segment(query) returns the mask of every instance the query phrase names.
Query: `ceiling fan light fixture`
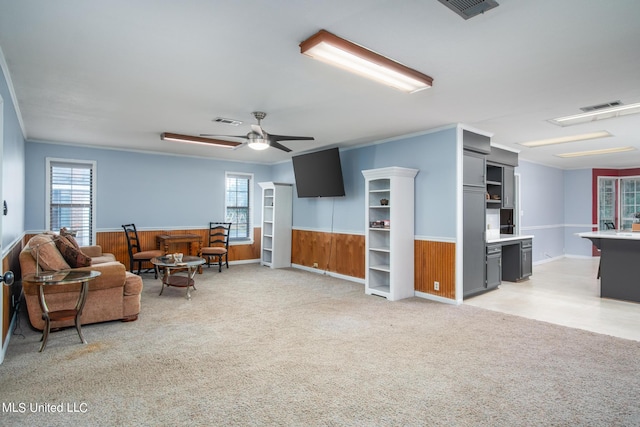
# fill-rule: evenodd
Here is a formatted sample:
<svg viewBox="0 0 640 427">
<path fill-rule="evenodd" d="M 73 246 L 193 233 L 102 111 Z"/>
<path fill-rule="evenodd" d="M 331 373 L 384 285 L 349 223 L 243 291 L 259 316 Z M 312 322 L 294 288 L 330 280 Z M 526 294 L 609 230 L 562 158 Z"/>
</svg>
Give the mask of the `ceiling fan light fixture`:
<svg viewBox="0 0 640 427">
<path fill-rule="evenodd" d="M 220 147 L 225 148 L 233 148 L 242 144 L 240 143 L 231 141 L 227 141 L 216 139 L 187 135 L 172 133 L 165 132 L 161 134 L 161 140 L 179 142 L 198 144 Z"/>
<path fill-rule="evenodd" d="M 254 132 L 248 133 L 248 145 L 250 149 L 261 151 L 269 148 L 270 145 L 269 140 Z"/>
<path fill-rule="evenodd" d="M 319 60 L 387 85 L 407 93 L 412 93 L 430 88 L 433 82 L 431 77 L 410 68 L 393 60 L 347 40 L 341 38 L 325 30 L 321 30 L 300 44 L 301 53 L 312 58 Z"/>
<path fill-rule="evenodd" d="M 260 150 L 259 151 L 267 149 L 270 145 L 271 144 L 268 144 L 266 140 L 262 139 L 255 139 L 257 140 L 253 140 L 248 143 L 249 148 L 256 150 Z"/>
</svg>

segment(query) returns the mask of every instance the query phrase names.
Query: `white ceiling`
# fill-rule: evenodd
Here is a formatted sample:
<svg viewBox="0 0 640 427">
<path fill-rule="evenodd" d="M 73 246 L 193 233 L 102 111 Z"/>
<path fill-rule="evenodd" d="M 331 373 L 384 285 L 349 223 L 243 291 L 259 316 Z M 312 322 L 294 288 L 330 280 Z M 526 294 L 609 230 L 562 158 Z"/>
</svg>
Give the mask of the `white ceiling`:
<svg viewBox="0 0 640 427">
<path fill-rule="evenodd" d="M 626 104 L 640 102 L 640 0 L 593 1 L 577 0 L 498 0 L 499 7 L 466 21 L 435 0 L 184 0 L 180 1 L 158 0 L 0 0 L 0 44 L 12 81 L 27 138 L 31 140 L 201 156 L 264 163 L 275 163 L 302 152 L 332 146 L 349 147 L 460 122 L 494 134 L 493 143 L 520 150 L 520 158 L 565 169 L 597 167 L 640 167 L 640 114 L 564 128 L 549 124 L 546 119 L 580 113 L 580 107 L 618 100 Z M 390 57 L 434 78 L 433 89 L 408 95 L 300 55 L 299 43 L 322 28 Z M 251 111 L 267 111 L 262 127 L 272 134 L 314 136 L 316 141 L 283 142 L 294 151 L 290 154 L 271 148 L 260 153 L 244 147 L 236 150 L 161 141 L 161 132 L 192 134 L 246 134 L 254 122 Z M 523 148 L 517 142 L 597 131 L 607 130 L 615 137 L 543 148 Z M 639 151 L 562 160 L 553 153 L 631 145 Z M 239 128 L 213 122 L 218 116 L 245 121 Z"/>
</svg>

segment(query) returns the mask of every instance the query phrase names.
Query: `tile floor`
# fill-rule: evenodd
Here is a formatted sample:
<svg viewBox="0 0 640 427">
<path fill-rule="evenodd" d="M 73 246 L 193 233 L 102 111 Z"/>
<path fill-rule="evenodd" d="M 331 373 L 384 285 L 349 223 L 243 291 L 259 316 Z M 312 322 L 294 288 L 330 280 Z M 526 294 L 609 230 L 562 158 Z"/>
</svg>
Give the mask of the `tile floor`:
<svg viewBox="0 0 640 427">
<path fill-rule="evenodd" d="M 519 283 L 505 282 L 496 290 L 465 300 L 466 304 L 543 321 L 633 340 L 640 341 L 640 303 L 635 303 L 599 298 L 599 281 L 596 277 L 599 258 L 587 259 L 565 258 L 534 266 L 532 278 Z"/>
</svg>

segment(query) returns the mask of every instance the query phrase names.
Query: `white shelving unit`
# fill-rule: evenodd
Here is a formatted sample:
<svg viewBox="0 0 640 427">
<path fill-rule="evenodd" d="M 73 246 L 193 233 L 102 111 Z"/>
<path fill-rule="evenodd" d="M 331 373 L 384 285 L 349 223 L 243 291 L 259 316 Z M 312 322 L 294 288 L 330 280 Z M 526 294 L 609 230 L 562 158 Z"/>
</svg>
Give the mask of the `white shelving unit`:
<svg viewBox="0 0 640 427">
<path fill-rule="evenodd" d="M 291 267 L 292 208 L 292 184 L 269 182 L 258 183 L 262 189 L 262 209 L 261 252 L 261 264 L 273 268 Z"/>
<path fill-rule="evenodd" d="M 382 296 L 392 301 L 415 296 L 414 275 L 414 179 L 419 170 L 397 167 L 389 167 L 362 171 L 365 178 L 365 213 L 367 230 L 365 241 L 365 294 Z M 383 204 L 382 199 L 386 199 L 388 204 Z"/>
</svg>

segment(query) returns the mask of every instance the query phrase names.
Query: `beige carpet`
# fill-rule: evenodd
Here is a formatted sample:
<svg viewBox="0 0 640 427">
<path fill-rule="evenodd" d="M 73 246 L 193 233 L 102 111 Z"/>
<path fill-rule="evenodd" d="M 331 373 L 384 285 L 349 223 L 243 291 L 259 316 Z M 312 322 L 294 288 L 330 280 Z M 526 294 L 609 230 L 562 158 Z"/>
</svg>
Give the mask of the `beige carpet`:
<svg viewBox="0 0 640 427">
<path fill-rule="evenodd" d="M 30 329 L 23 318 L 20 328 L 24 338 L 14 334 L 0 372 L 1 425 L 166 426 L 274 426 L 513 426 L 640 425 L 640 343 L 507 315 L 468 306 L 450 306 L 416 298 L 395 302 L 364 294 L 363 285 L 293 269 L 273 270 L 253 264 L 233 266 L 219 274 L 214 268 L 197 277 L 197 288 L 190 302 L 184 298 L 184 289 L 169 288 L 159 297 L 159 282 L 146 275 L 139 321 L 128 323 L 114 322 L 82 328 L 89 344 L 81 345 L 74 328 L 53 333 L 44 354 L 38 353 L 40 334 Z"/>
</svg>

